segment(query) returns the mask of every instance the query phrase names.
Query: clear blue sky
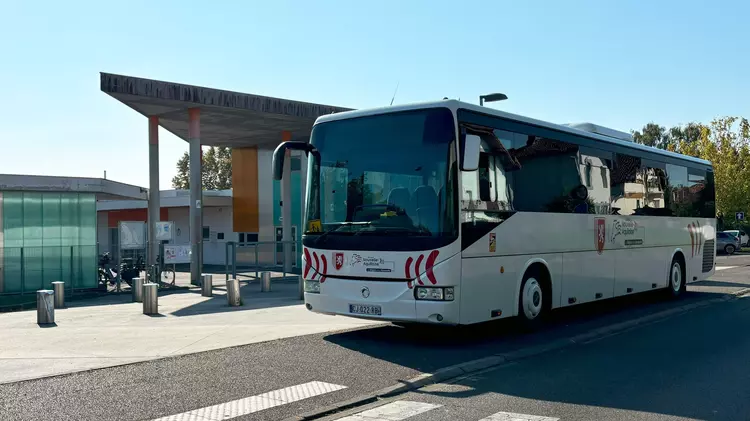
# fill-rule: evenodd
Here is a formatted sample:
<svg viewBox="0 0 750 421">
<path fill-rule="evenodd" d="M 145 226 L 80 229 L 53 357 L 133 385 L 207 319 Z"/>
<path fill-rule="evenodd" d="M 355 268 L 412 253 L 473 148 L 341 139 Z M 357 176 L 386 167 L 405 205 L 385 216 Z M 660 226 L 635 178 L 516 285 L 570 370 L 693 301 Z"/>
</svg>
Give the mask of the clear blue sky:
<svg viewBox="0 0 750 421">
<path fill-rule="evenodd" d="M 397 83 L 401 83 L 395 104 L 449 97 L 475 102 L 482 92 L 505 92 L 511 99 L 491 106 L 553 122 L 589 121 L 623 130 L 638 129 L 651 120 L 667 126 L 694 121 L 707 122 L 719 115 L 750 116 L 750 1 L 493 1 L 479 2 L 392 0 L 373 2 L 349 1 L 136 1 L 118 2 L 86 1 L 45 2 L 0 0 L 0 73 L 3 96 L 0 106 L 0 173 L 101 176 L 105 169 L 111 179 L 147 186 L 147 119 L 99 91 L 99 71 L 103 71 L 355 108 L 382 106 L 389 102 Z M 161 188 L 169 188 L 178 157 L 188 148 L 185 142 L 161 131 Z"/>
</svg>

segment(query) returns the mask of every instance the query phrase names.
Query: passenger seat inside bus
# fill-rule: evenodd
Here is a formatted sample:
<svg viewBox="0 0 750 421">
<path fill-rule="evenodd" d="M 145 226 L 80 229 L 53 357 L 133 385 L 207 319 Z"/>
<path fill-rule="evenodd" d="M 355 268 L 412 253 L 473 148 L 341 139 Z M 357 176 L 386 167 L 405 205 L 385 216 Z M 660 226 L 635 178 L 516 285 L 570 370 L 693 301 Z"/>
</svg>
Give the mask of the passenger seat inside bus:
<svg viewBox="0 0 750 421">
<path fill-rule="evenodd" d="M 424 185 L 417 188 L 414 193 L 412 208 L 416 210 L 418 223 L 426 228 L 433 233 L 438 230 L 438 197 L 433 187 L 428 185 Z"/>
</svg>

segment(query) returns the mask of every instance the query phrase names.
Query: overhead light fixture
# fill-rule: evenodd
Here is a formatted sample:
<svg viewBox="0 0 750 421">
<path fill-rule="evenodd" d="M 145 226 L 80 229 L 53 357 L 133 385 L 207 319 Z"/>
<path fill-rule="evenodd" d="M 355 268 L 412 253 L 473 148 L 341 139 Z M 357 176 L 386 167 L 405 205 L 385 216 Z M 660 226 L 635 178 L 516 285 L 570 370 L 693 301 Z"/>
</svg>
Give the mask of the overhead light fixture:
<svg viewBox="0 0 750 421">
<path fill-rule="evenodd" d="M 508 99 L 507 95 L 506 95 L 502 93 L 494 93 L 490 94 L 482 95 L 479 97 L 480 101 L 480 106 L 483 106 L 485 101 L 488 102 L 493 102 L 500 101 Z"/>
</svg>

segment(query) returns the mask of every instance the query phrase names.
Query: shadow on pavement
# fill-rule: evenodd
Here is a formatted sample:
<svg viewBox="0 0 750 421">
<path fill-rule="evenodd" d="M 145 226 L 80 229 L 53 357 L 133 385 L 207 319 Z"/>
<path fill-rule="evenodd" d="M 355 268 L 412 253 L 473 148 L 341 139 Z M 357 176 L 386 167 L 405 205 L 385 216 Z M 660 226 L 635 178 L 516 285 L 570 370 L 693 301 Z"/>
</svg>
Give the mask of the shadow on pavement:
<svg viewBox="0 0 750 421">
<path fill-rule="evenodd" d="M 703 280 L 705 281 L 700 281 L 689 284 L 695 286 L 700 286 L 721 287 L 734 287 L 745 288 L 749 286 L 748 283 L 738 282 L 734 282 L 718 280 Z"/>
<path fill-rule="evenodd" d="M 747 357 L 750 353 L 750 336 L 736 333 L 743 331 L 750 323 L 750 299 L 742 298 L 724 304 L 719 308 L 703 313 L 687 313 L 681 317 L 580 346 L 573 352 L 556 352 L 523 360 L 452 382 L 458 390 L 417 390 L 419 394 L 457 399 L 497 394 L 543 402 L 554 402 L 607 410 L 614 409 L 697 419 L 727 419 L 746 420 L 750 403 L 750 390 L 747 386 L 750 373 Z"/>
<path fill-rule="evenodd" d="M 77 293 L 72 296 L 66 295 L 66 306 L 69 308 L 92 307 L 131 303 L 133 302 L 132 293 L 129 290 L 118 293 L 103 293 L 84 295 L 84 293 Z M 181 294 L 191 292 L 186 288 L 160 289 L 158 293 L 159 297 L 162 297 L 174 294 Z"/>
<path fill-rule="evenodd" d="M 512 318 L 464 327 L 449 327 L 418 325 L 404 329 L 393 325 L 336 333 L 326 336 L 325 340 L 342 347 L 376 358 L 423 372 L 429 372 L 463 362 L 567 338 L 605 326 L 658 312 L 678 305 L 701 301 L 723 295 L 718 293 L 690 291 L 677 302 L 667 299 L 657 292 L 640 294 L 566 308 L 553 311 L 547 323 L 537 330 L 532 332 L 526 330 Z"/>
<path fill-rule="evenodd" d="M 253 283 L 241 284 L 240 289 L 243 305 L 236 307 L 230 307 L 225 293 L 217 294 L 218 291 L 226 292 L 226 287 L 215 287 L 212 297 L 194 304 L 179 309 L 169 314 L 180 317 L 191 316 L 215 313 L 234 312 L 276 307 L 281 307 L 297 305 L 301 305 L 302 301 L 298 299 L 297 295 L 298 287 L 295 283 L 278 283 L 272 283 L 271 291 L 267 292 L 260 292 L 260 287 L 258 283 Z M 195 294 L 200 294 L 200 291 L 190 291 Z"/>
</svg>

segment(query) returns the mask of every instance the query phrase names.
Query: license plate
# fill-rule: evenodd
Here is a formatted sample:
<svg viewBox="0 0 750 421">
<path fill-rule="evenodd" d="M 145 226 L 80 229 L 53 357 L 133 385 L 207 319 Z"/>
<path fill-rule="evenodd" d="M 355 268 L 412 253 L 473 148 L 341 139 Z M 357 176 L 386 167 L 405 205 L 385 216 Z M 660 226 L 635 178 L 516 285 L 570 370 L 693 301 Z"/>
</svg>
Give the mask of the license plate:
<svg viewBox="0 0 750 421">
<path fill-rule="evenodd" d="M 349 312 L 353 314 L 376 315 L 380 316 L 382 314 L 381 307 L 376 305 L 371 305 L 349 304 Z"/>
</svg>

